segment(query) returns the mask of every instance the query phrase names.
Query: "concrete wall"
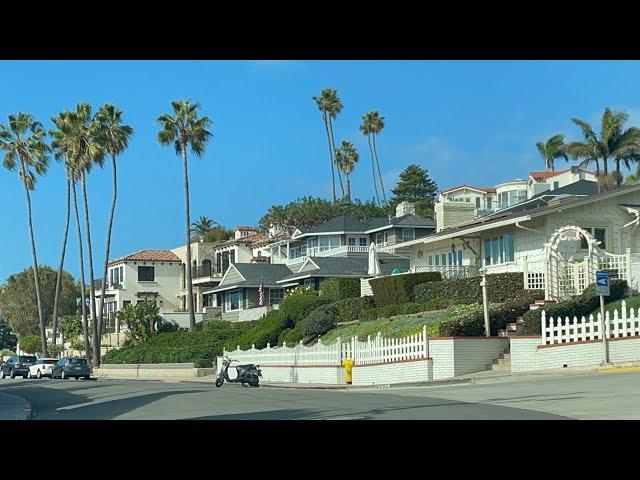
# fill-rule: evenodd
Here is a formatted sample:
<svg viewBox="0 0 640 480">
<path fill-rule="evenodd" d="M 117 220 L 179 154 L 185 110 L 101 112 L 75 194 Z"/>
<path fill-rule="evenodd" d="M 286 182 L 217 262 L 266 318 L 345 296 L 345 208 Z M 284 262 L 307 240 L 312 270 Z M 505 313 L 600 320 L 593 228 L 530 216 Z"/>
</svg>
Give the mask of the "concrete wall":
<svg viewBox="0 0 640 480">
<path fill-rule="evenodd" d="M 156 378 L 189 379 L 215 374 L 215 368 L 195 368 L 195 364 L 191 363 L 184 363 L 180 364 L 103 364 L 98 368 L 93 368 L 93 374 L 98 377 L 105 377 L 144 378 Z"/>
<path fill-rule="evenodd" d="M 433 379 L 435 380 L 453 377 L 486 370 L 509 346 L 508 338 L 488 337 L 435 337 L 429 339 L 429 355 L 433 360 Z"/>
<path fill-rule="evenodd" d="M 541 345 L 541 337 L 511 337 L 511 371 L 515 373 L 519 372 L 570 367 L 598 367 L 604 359 L 603 346 L 601 340 L 576 342 L 550 345 Z M 640 337 L 622 337 L 609 340 L 609 362 L 614 363 L 620 363 L 640 361 Z"/>
<path fill-rule="evenodd" d="M 436 202 L 434 210 L 436 219 L 436 230 L 438 231 L 472 221 L 475 219 L 475 203 L 465 202 L 460 202 L 444 201 L 442 202 Z"/>
<path fill-rule="evenodd" d="M 352 385 L 373 385 L 402 383 L 423 382 L 429 381 L 433 379 L 433 365 L 431 359 L 419 359 L 380 364 L 368 365 L 354 365 L 352 369 Z"/>
</svg>

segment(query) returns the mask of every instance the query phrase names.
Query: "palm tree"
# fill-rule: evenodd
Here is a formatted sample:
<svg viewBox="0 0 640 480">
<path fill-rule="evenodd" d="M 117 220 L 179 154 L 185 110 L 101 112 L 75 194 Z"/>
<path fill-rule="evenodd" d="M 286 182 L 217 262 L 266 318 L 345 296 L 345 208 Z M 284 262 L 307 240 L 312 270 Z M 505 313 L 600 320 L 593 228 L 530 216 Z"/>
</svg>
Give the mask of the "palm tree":
<svg viewBox="0 0 640 480">
<path fill-rule="evenodd" d="M 321 113 L 324 126 L 326 131 L 330 156 L 330 161 L 332 181 L 332 198 L 334 203 L 336 201 L 335 178 L 335 171 L 334 166 L 335 160 L 334 153 L 334 149 L 331 132 L 329 126 L 331 116 L 335 117 L 342 107 L 341 103 L 338 107 L 336 103 L 337 97 L 337 91 L 330 88 L 326 88 L 322 90 L 320 95 L 312 97 Z M 337 102 L 339 105 L 339 100 Z"/>
<path fill-rule="evenodd" d="M 340 148 L 336 152 L 336 162 L 339 169 L 345 174 L 346 180 L 346 189 L 345 198 L 349 201 L 351 200 L 350 193 L 350 183 L 349 176 L 353 171 L 357 162 L 359 161 L 359 154 L 351 142 L 346 141 L 342 141 Z"/>
<path fill-rule="evenodd" d="M 378 192 L 376 175 L 375 170 L 375 164 L 376 162 L 372 142 L 372 137 L 374 134 L 374 112 L 369 112 L 362 116 L 362 123 L 358 129 L 367 137 L 371 156 L 373 182 L 376 200 L 378 204 L 380 204 L 380 200 Z"/>
<path fill-rule="evenodd" d="M 333 126 L 333 122 L 337 116 L 343 110 L 343 105 L 339 99 L 337 90 L 333 89 L 329 89 L 328 98 L 328 124 L 331 141 L 331 146 L 333 153 L 333 159 L 337 166 L 336 149 L 334 139 Z M 345 190 L 340 169 L 338 168 L 337 174 L 343 198 L 345 197 Z"/>
<path fill-rule="evenodd" d="M 564 158 L 568 163 L 569 159 L 565 151 L 564 136 L 562 135 L 555 135 L 544 142 L 540 141 L 536 143 L 536 147 L 541 156 L 544 161 L 546 170 L 549 171 L 554 171 L 554 161 L 559 158 Z"/>
<path fill-rule="evenodd" d="M 51 120 L 57 128 L 49 132 L 52 139 L 51 145 L 53 150 L 56 161 L 63 163 L 66 179 L 66 207 L 65 224 L 59 265 L 57 273 L 54 300 L 52 327 L 54 343 L 56 343 L 59 311 L 59 301 L 61 285 L 61 279 L 63 271 L 70 219 L 71 174 L 67 164 L 67 160 L 71 144 L 71 138 L 69 134 L 68 121 L 68 113 L 63 112 Z"/>
<path fill-rule="evenodd" d="M 200 237 L 201 240 L 204 241 L 205 236 L 208 232 L 212 230 L 217 223 L 205 216 L 201 216 L 197 222 L 192 223 L 192 232 Z"/>
<path fill-rule="evenodd" d="M 103 312 L 109 261 L 111 236 L 113 221 L 117 198 L 117 170 L 116 157 L 122 153 L 127 148 L 129 139 L 133 134 L 133 128 L 122 123 L 122 116 L 123 112 L 111 104 L 105 104 L 98 111 L 95 118 L 99 128 L 98 133 L 100 137 L 102 145 L 106 153 L 111 157 L 112 169 L 113 189 L 112 200 L 106 234 L 104 263 L 103 268 L 101 291 L 98 309 L 98 347 L 100 347 L 101 341 Z"/>
<path fill-rule="evenodd" d="M 206 143 L 212 135 L 206 128 L 213 123 L 206 115 L 198 119 L 197 110 L 201 107 L 198 102 L 192 104 L 190 100 L 172 101 L 173 116 L 166 113 L 157 118 L 157 122 L 161 124 L 161 129 L 156 137 L 161 145 L 166 146 L 173 144 L 177 155 L 182 155 L 183 167 L 185 203 L 186 262 L 188 266 L 185 270 L 188 294 L 187 303 L 189 312 L 190 330 L 195 330 L 195 318 L 193 304 L 193 289 L 191 277 L 191 257 L 189 195 L 188 177 L 187 146 L 190 146 L 191 152 L 200 158 L 204 152 Z"/>
<path fill-rule="evenodd" d="M 636 163 L 636 170 L 635 174 L 630 174 L 626 177 L 625 181 L 625 185 L 631 185 L 640 183 L 640 163 Z"/>
<path fill-rule="evenodd" d="M 378 177 L 380 181 L 383 198 L 383 201 L 386 205 L 386 193 L 384 187 L 383 180 L 380 169 L 379 159 L 377 154 L 376 141 L 376 136 L 381 132 L 385 125 L 384 122 L 384 117 L 379 116 L 378 111 L 371 111 L 371 127 L 373 150 L 378 173 Z"/>
<path fill-rule="evenodd" d="M 640 129 L 634 127 L 630 127 L 618 135 L 613 138 L 610 146 L 612 155 L 615 161 L 616 168 L 615 171 L 615 180 L 618 187 L 622 182 L 622 175 L 620 172 L 620 167 L 622 163 L 629 170 L 632 163 L 638 164 L 640 161 Z"/>
<path fill-rule="evenodd" d="M 32 218 L 32 210 L 30 192 L 35 188 L 36 178 L 35 174 L 44 175 L 48 167 L 48 154 L 51 150 L 45 139 L 46 133 L 40 123 L 36 121 L 30 114 L 20 113 L 8 117 L 8 128 L 0 124 L 0 146 L 5 152 L 3 166 L 11 171 L 17 170 L 24 188 L 27 206 L 28 226 L 31 248 L 35 287 L 43 355 L 48 356 L 44 315 L 43 310 L 37 257 Z"/>
</svg>

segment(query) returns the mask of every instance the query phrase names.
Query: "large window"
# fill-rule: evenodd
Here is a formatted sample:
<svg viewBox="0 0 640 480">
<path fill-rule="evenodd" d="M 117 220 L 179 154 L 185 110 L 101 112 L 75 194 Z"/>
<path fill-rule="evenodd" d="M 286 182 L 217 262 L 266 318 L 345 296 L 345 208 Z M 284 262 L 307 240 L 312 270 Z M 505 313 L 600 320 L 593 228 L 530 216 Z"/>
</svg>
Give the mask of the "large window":
<svg viewBox="0 0 640 480">
<path fill-rule="evenodd" d="M 415 229 L 409 228 L 403 228 L 402 231 L 402 236 L 403 242 L 410 241 L 415 239 Z"/>
<path fill-rule="evenodd" d="M 270 291 L 270 305 L 278 304 L 282 302 L 284 294 L 284 289 L 278 288 L 271 288 Z"/>
<path fill-rule="evenodd" d="M 110 270 L 110 283 L 113 285 L 121 284 L 124 280 L 123 275 L 124 271 L 123 270 L 123 266 L 118 266 L 120 267 L 115 267 Z"/>
<path fill-rule="evenodd" d="M 138 281 L 151 281 L 149 282 L 155 281 L 155 267 L 151 266 L 139 266 L 138 269 Z"/>
<path fill-rule="evenodd" d="M 242 297 L 242 292 L 238 290 L 230 292 L 226 293 L 226 311 L 232 311 L 241 309 Z"/>
<path fill-rule="evenodd" d="M 463 254 L 461 248 L 456 250 L 445 253 L 432 254 L 427 257 L 427 264 L 430 266 L 451 266 L 462 265 L 462 258 Z"/>
<path fill-rule="evenodd" d="M 382 232 L 376 234 L 376 246 L 380 247 L 381 246 L 386 246 L 388 243 L 388 232 Z"/>
<path fill-rule="evenodd" d="M 485 239 L 484 244 L 484 261 L 485 265 L 494 265 L 514 261 L 514 255 L 515 251 L 514 244 L 514 234 L 509 233 L 502 235 Z"/>
<path fill-rule="evenodd" d="M 603 249 L 606 249 L 606 228 L 590 227 L 580 227 L 582 228 L 590 233 L 597 240 L 601 242 L 598 246 Z M 581 238 L 581 249 L 588 249 L 588 246 L 586 238 Z"/>
<path fill-rule="evenodd" d="M 341 246 L 341 240 L 340 236 L 320 236 L 319 239 L 319 250 L 324 251 L 333 249 L 337 248 Z"/>
</svg>

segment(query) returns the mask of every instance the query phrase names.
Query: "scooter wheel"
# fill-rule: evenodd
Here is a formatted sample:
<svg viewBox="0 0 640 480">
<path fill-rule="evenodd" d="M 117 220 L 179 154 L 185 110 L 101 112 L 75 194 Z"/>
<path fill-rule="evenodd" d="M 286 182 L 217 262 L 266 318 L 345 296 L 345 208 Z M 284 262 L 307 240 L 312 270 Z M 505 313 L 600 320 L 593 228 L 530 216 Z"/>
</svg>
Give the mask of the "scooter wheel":
<svg viewBox="0 0 640 480">
<path fill-rule="evenodd" d="M 215 386 L 217 387 L 221 387 L 223 385 L 224 381 L 223 379 L 219 378 L 217 378 L 215 382 Z"/>
</svg>

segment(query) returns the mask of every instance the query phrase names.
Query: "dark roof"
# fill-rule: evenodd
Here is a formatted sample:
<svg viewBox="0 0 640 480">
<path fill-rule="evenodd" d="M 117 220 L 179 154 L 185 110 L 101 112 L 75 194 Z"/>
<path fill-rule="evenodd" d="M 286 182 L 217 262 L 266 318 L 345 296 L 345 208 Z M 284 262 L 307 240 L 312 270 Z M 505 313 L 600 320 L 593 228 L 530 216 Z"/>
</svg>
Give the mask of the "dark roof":
<svg viewBox="0 0 640 480">
<path fill-rule="evenodd" d="M 291 274 L 279 280 L 278 283 L 281 283 L 303 277 L 344 277 L 349 276 L 368 277 L 368 257 L 362 257 L 313 257 L 309 259 L 320 268 Z M 398 257 L 379 257 L 379 261 L 381 274 L 387 275 L 391 273 L 394 268 L 399 268 L 401 272 L 409 271 L 409 259 Z"/>
<path fill-rule="evenodd" d="M 234 263 L 233 266 L 245 279 L 245 281 L 221 285 L 219 285 L 211 291 L 223 290 L 233 286 L 242 287 L 257 287 L 262 283 L 266 286 L 276 286 L 276 281 L 291 274 L 291 270 L 286 265 L 282 264 L 256 263 Z"/>
<path fill-rule="evenodd" d="M 303 234 L 307 234 L 337 232 L 359 232 L 364 233 L 371 230 L 388 226 L 402 226 L 423 227 L 427 228 L 436 226 L 434 219 L 412 215 L 404 215 L 399 217 L 376 217 L 361 220 L 355 217 L 345 216 L 335 217 L 321 224 L 305 230 L 300 229 Z"/>
</svg>

